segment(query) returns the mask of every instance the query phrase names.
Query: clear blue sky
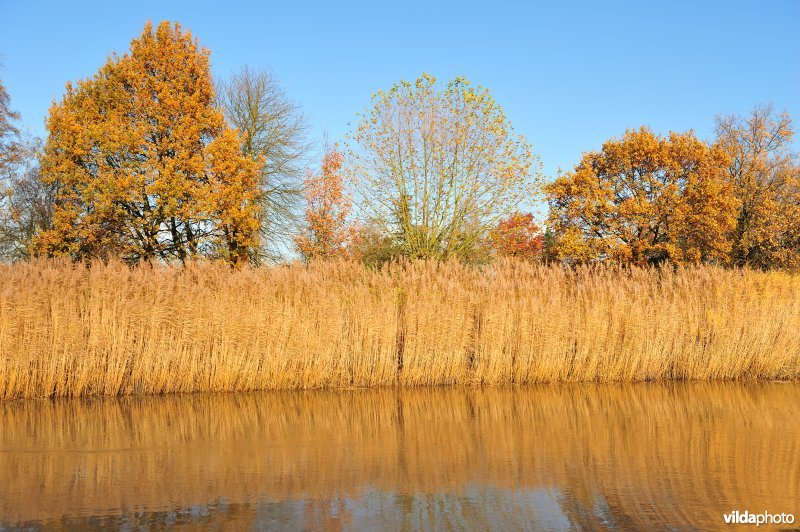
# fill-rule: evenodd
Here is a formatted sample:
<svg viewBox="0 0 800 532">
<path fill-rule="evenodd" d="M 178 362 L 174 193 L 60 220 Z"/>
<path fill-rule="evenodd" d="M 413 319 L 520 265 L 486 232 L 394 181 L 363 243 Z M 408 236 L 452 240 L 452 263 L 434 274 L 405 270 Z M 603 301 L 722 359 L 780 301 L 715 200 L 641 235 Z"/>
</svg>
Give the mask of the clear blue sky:
<svg viewBox="0 0 800 532">
<path fill-rule="evenodd" d="M 251 2 L 257 6 L 234 1 L 214 2 L 145 1 L 85 3 L 0 0 L 0 55 L 5 66 L 0 71 L 16 107 L 33 133 L 44 134 L 43 120 L 52 100 L 61 97 L 65 82 L 92 75 L 112 51 L 124 52 L 147 20 L 177 20 L 210 49 L 215 75 L 226 75 L 243 64 L 272 67 L 290 95 L 302 104 L 318 141 L 326 131 L 331 141 L 341 140 L 376 89 L 387 88 L 398 79 L 414 79 L 425 70 L 443 81 L 459 74 L 491 89 L 516 129 L 530 140 L 549 174 L 577 163 L 582 151 L 598 148 L 604 140 L 645 123 L 660 132 L 693 129 L 703 138 L 710 137 L 715 113 L 742 113 L 761 102 L 773 102 L 778 109 L 787 109 L 800 123 L 800 0 L 702 2 L 698 1 L 546 3 L 376 1 L 360 3 Z"/>
</svg>

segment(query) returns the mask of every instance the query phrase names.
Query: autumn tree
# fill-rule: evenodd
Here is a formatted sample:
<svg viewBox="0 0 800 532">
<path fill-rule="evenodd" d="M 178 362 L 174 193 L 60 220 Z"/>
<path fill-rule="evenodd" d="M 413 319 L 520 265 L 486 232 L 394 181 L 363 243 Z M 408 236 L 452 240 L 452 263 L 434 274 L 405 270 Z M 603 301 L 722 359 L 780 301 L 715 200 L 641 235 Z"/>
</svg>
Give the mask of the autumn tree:
<svg viewBox="0 0 800 532">
<path fill-rule="evenodd" d="M 374 222 L 358 223 L 351 225 L 346 249 L 347 255 L 350 259 L 360 262 L 368 267 L 378 267 L 402 257 L 402 250 L 398 249 L 396 242 L 382 230 L 380 226 Z"/>
<path fill-rule="evenodd" d="M 442 259 L 469 257 L 499 220 L 513 212 L 522 201 L 531 199 L 540 176 L 538 160 L 523 137 L 515 135 L 501 108 L 486 89 L 474 87 L 463 78 L 456 78 L 441 88 L 432 76 L 424 74 L 414 82 L 401 81 L 387 91 L 380 91 L 374 96 L 372 106 L 362 117 L 353 135 L 350 153 L 351 169 L 363 217 L 377 224 L 386 235 L 391 236 L 405 256 Z"/>
<path fill-rule="evenodd" d="M 574 170 L 556 179 L 548 188 L 550 211 L 548 224 L 553 233 L 555 258 L 573 261 L 610 260 L 623 263 L 656 264 L 666 261 L 674 263 L 725 262 L 730 248 L 729 236 L 735 225 L 736 200 L 725 174 L 729 159 L 722 149 L 709 146 L 695 137 L 693 133 L 672 133 L 666 138 L 658 136 L 645 127 L 637 131 L 627 131 L 621 139 L 612 139 L 604 144 L 601 151 L 586 153 Z"/>
<path fill-rule="evenodd" d="M 301 108 L 287 96 L 272 72 L 244 67 L 239 71 L 219 83 L 217 93 L 218 105 L 223 111 L 227 122 L 240 133 L 242 154 L 256 161 L 263 161 L 259 177 L 259 188 L 258 215 L 260 231 L 259 245 L 252 255 L 258 262 L 279 260 L 296 230 L 300 217 L 303 192 L 303 173 L 309 149 L 306 139 L 307 125 Z"/>
<path fill-rule="evenodd" d="M 132 41 L 129 54 L 112 56 L 93 78 L 68 85 L 62 101 L 52 106 L 46 123 L 49 133 L 41 164 L 44 183 L 59 185 L 52 217 L 52 229 L 39 235 L 35 243 L 39 252 L 85 259 L 119 256 L 132 263 L 142 260 L 183 261 L 197 257 L 221 258 L 237 265 L 247 261 L 258 237 L 257 206 L 259 161 L 242 156 L 238 134 L 225 125 L 222 113 L 215 108 L 208 52 L 177 24 L 161 22 L 155 30 L 149 22 L 140 37 Z"/>
<path fill-rule="evenodd" d="M 5 259 L 11 258 L 14 253 L 14 239 L 7 228 L 13 221 L 10 203 L 12 194 L 12 181 L 17 173 L 22 151 L 18 123 L 21 115 L 12 109 L 9 95 L 1 79 L 0 81 L 0 258 Z"/>
<path fill-rule="evenodd" d="M 529 260 L 539 258 L 544 247 L 544 236 L 541 229 L 535 221 L 532 213 L 515 212 L 507 218 L 500 220 L 497 225 L 489 234 L 492 246 L 496 254 L 500 256 L 525 259 Z"/>
<path fill-rule="evenodd" d="M 316 259 L 324 259 L 339 258 L 345 256 L 345 248 L 349 235 L 349 229 L 347 225 L 347 217 L 351 208 L 351 202 L 345 192 L 342 174 L 343 155 L 335 146 L 324 155 L 320 174 L 308 174 L 305 183 L 307 205 L 305 216 L 306 227 L 304 233 L 295 239 L 297 249 L 306 262 Z"/>
<path fill-rule="evenodd" d="M 31 255 L 31 245 L 37 235 L 50 228 L 57 187 L 57 183 L 48 184 L 43 182 L 37 160 L 41 143 L 39 139 L 25 137 L 21 143 L 19 161 L 14 166 L 14 170 L 7 175 L 4 184 L 5 190 L 4 197 L 0 202 L 0 260 L 12 261 L 28 259 Z"/>
<path fill-rule="evenodd" d="M 792 149 L 794 131 L 789 113 L 776 114 L 771 106 L 756 107 L 748 116 L 718 116 L 716 122 L 717 142 L 731 158 L 727 170 L 739 203 L 731 253 L 732 261 L 735 265 L 767 269 L 781 267 L 800 268 L 800 161 Z"/>
<path fill-rule="evenodd" d="M 4 180 L 12 172 L 20 157 L 20 131 L 18 125 L 21 116 L 12 108 L 9 93 L 0 79 L 0 180 Z M 2 196 L 2 188 L 0 188 L 0 199 Z"/>
<path fill-rule="evenodd" d="M 0 260 L 11 261 L 24 259 L 29 256 L 31 240 L 36 233 L 48 227 L 53 198 L 52 187 L 43 184 L 40 179 L 37 159 L 40 148 L 39 139 L 23 133 L 18 125 L 21 118 L 19 114 L 12 110 L 10 98 L 4 86 L 0 80 Z"/>
</svg>

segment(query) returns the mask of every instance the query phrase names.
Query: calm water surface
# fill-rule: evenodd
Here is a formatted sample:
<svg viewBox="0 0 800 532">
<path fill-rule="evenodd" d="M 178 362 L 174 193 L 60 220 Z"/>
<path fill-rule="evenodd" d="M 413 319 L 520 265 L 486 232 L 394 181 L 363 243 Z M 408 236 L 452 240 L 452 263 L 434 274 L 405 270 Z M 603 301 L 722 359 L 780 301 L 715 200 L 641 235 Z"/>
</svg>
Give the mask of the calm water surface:
<svg viewBox="0 0 800 532">
<path fill-rule="evenodd" d="M 0 529 L 33 528 L 76 529 L 109 527 L 126 529 L 207 528 L 222 530 L 273 529 L 601 529 L 723 529 L 723 513 L 738 510 L 800 513 L 800 384 L 687 383 L 683 384 L 568 385 L 519 388 L 378 390 L 197 395 L 113 399 L 0 402 Z"/>
</svg>

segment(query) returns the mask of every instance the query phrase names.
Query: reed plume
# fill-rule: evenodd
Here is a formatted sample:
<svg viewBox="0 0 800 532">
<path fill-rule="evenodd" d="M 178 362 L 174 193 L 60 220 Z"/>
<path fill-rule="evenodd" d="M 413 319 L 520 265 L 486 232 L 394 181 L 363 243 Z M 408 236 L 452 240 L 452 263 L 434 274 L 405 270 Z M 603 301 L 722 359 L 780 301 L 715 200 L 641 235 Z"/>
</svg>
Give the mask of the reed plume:
<svg viewBox="0 0 800 532">
<path fill-rule="evenodd" d="M 699 267 L 679 270 L 547 267 L 515 262 L 500 262 L 484 269 L 428 262 L 393 265 L 375 271 L 347 261 L 241 270 L 207 263 L 178 268 L 154 266 L 129 267 L 116 263 L 91 266 L 43 260 L 0 267 L 0 398 L 149 394 L 184 392 L 426 385 L 609 381 L 773 379 L 786 380 L 800 378 L 800 275 Z"/>
</svg>

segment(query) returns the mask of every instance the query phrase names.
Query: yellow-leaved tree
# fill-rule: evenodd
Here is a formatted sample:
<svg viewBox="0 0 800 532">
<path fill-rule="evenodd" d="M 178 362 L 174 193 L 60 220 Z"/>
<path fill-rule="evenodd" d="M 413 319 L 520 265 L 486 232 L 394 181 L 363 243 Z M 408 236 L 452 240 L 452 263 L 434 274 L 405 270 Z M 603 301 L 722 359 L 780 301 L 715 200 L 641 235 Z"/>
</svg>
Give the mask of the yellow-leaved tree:
<svg viewBox="0 0 800 532">
<path fill-rule="evenodd" d="M 113 55 L 94 77 L 68 86 L 62 102 L 52 105 L 47 123 L 49 133 L 41 163 L 42 180 L 58 187 L 52 218 L 52 229 L 38 235 L 34 244 L 39 253 L 70 256 L 76 259 L 120 257 L 131 263 L 143 260 L 184 261 L 198 257 L 221 258 L 233 264 L 245 263 L 257 243 L 258 227 L 257 209 L 259 161 L 241 155 L 238 133 L 226 126 L 221 112 L 214 107 L 214 93 L 207 50 L 177 24 L 162 21 L 155 30 L 149 22 L 140 37 L 132 41 L 129 54 Z"/>
<path fill-rule="evenodd" d="M 671 133 L 665 139 L 644 127 L 635 131 L 627 131 L 622 138 L 607 141 L 600 152 L 586 152 L 575 169 L 556 179 L 547 189 L 550 212 L 548 225 L 553 237 L 553 252 L 556 258 L 574 262 L 602 260 L 643 265 L 670 262 L 675 264 L 704 262 L 725 263 L 730 249 L 730 235 L 735 225 L 737 202 L 726 173 L 729 157 L 721 148 L 709 146 L 690 133 Z"/>
<path fill-rule="evenodd" d="M 747 116 L 717 116 L 717 142 L 730 156 L 728 174 L 740 203 L 731 254 L 733 264 L 764 269 L 783 268 L 800 269 L 800 161 L 791 147 L 794 133 L 789 113 L 775 113 L 772 106 L 758 106 Z"/>
<path fill-rule="evenodd" d="M 353 176 L 363 217 L 392 241 L 399 253 L 407 257 L 474 260 L 482 254 L 480 248 L 488 233 L 502 219 L 513 213 L 523 200 L 533 200 L 541 181 L 540 163 L 525 139 L 515 134 L 501 107 L 486 89 L 475 87 L 463 78 L 457 78 L 440 87 L 433 76 L 424 74 L 414 82 L 401 81 L 386 91 L 378 91 L 373 98 L 373 105 L 362 117 L 352 138 L 349 173 Z"/>
</svg>

